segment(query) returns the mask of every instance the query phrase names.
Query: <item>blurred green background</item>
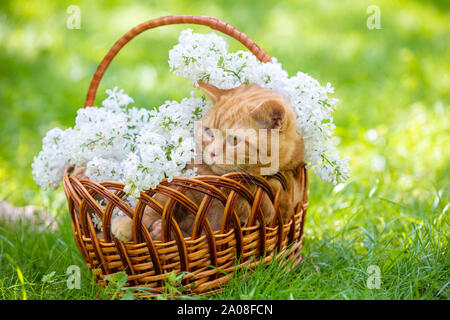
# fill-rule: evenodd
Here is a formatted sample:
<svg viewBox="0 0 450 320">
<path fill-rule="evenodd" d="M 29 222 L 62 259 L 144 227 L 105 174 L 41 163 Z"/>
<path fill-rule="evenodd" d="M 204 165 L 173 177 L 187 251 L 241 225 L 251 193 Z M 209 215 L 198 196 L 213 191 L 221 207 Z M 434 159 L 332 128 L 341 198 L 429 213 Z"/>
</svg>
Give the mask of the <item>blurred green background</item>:
<svg viewBox="0 0 450 320">
<path fill-rule="evenodd" d="M 48 130 L 56 126 L 63 128 L 73 126 L 76 110 L 83 105 L 89 83 L 98 64 L 115 41 L 132 27 L 146 20 L 170 14 L 193 14 L 214 16 L 231 24 L 247 34 L 271 55 L 278 58 L 290 75 L 300 71 L 310 74 L 324 84 L 329 81 L 335 88 L 335 97 L 340 99 L 335 116 L 337 141 L 342 155 L 351 157 L 352 177 L 347 184 L 336 187 L 327 185 L 312 175 L 309 217 L 307 221 L 307 237 L 312 243 L 350 229 L 357 229 L 346 238 L 355 240 L 355 252 L 367 252 L 367 239 L 357 238 L 366 232 L 371 236 L 385 230 L 388 223 L 399 218 L 402 222 L 385 236 L 402 246 L 413 229 L 408 223 L 429 228 L 431 240 L 443 235 L 444 242 L 439 242 L 445 273 L 443 278 L 448 280 L 448 219 L 450 143 L 449 119 L 450 77 L 450 11 L 448 1 L 349 1 L 216 1 L 105 1 L 49 1 L 1 0 L 0 9 L 0 198 L 19 206 L 34 204 L 65 214 L 66 204 L 62 190 L 42 192 L 33 182 L 30 167 L 34 156 L 40 151 L 42 138 Z M 107 71 L 98 91 L 97 104 L 106 97 L 105 90 L 117 85 L 134 98 L 137 106 L 150 108 L 161 104 L 167 99 L 182 99 L 193 89 L 188 82 L 169 73 L 167 53 L 176 42 L 180 31 L 188 26 L 165 26 L 148 31 L 131 42 L 120 52 Z M 68 5 L 78 5 L 81 10 L 81 28 L 72 30 L 66 27 Z M 367 21 L 371 14 L 366 11 L 369 5 L 376 5 L 380 8 L 381 29 L 368 29 Z M 230 39 L 231 50 L 244 49 L 241 45 Z M 209 33 L 208 27 L 191 27 L 196 31 Z M 446 282 L 438 282 L 436 293 Z"/>
</svg>

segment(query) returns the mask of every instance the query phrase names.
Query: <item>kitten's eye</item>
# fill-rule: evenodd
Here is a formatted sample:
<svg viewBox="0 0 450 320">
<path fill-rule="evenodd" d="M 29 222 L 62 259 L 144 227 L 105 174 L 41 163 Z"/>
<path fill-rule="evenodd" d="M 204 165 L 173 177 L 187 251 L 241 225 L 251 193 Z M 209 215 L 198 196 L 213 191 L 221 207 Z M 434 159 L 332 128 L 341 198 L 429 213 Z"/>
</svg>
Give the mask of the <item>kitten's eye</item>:
<svg viewBox="0 0 450 320">
<path fill-rule="evenodd" d="M 209 128 L 205 128 L 204 131 L 206 135 L 210 137 L 214 137 L 213 131 Z"/>
<path fill-rule="evenodd" d="M 235 146 L 240 142 L 240 138 L 236 136 L 229 135 L 227 138 L 228 145 L 229 144 L 233 146 Z"/>
</svg>

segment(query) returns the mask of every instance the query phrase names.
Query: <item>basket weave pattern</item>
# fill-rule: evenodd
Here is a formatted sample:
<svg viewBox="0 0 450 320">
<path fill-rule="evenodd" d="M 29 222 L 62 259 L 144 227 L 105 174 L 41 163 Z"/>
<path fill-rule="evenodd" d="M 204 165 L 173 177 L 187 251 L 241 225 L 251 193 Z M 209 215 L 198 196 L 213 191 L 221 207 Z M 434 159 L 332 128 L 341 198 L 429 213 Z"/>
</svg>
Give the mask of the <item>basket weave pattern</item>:
<svg viewBox="0 0 450 320">
<path fill-rule="evenodd" d="M 260 262 L 256 259 L 261 257 L 264 263 L 269 263 L 276 257 L 284 257 L 297 263 L 301 260 L 300 250 L 304 233 L 303 227 L 307 208 L 308 172 L 304 167 L 299 177 L 302 188 L 303 197 L 289 221 L 283 221 L 280 209 L 280 192 L 274 193 L 267 179 L 278 179 L 285 188 L 286 182 L 284 175 L 279 173 L 270 177 L 256 177 L 241 173 L 229 173 L 222 176 L 199 176 L 191 178 L 175 178 L 171 181 L 164 180 L 154 189 L 142 192 L 136 207 L 132 208 L 122 199 L 125 195 L 122 183 L 109 181 L 98 183 L 85 179 L 78 179 L 65 171 L 63 183 L 71 217 L 75 241 L 87 264 L 98 282 L 104 284 L 105 277 L 124 270 L 128 275 L 128 286 L 147 287 L 150 296 L 163 292 L 166 273 L 173 271 L 185 273 L 182 284 L 193 293 L 214 292 L 229 280 L 235 268 L 251 268 Z M 233 27 L 217 19 L 200 16 L 169 16 L 148 21 L 132 29 L 117 41 L 102 61 L 93 77 L 84 106 L 92 106 L 100 80 L 113 58 L 124 45 L 143 31 L 163 25 L 189 23 L 205 25 L 231 36 L 242 43 L 263 62 L 270 61 L 270 57 L 247 36 Z M 111 232 L 111 220 L 115 207 L 133 219 L 133 241 L 125 243 L 114 237 Z M 161 240 L 154 240 L 141 220 L 147 205 L 161 215 L 162 227 Z M 192 236 L 184 237 L 173 215 L 177 205 L 195 216 Z M 206 216 L 213 201 L 220 201 L 224 207 L 220 230 L 213 230 Z M 242 227 L 234 206 L 239 196 L 250 203 L 251 211 L 247 224 Z M 276 214 L 272 221 L 265 221 L 260 205 L 264 192 L 274 204 Z M 187 190 L 194 190 L 204 195 L 199 206 L 186 195 Z M 98 236 L 91 215 L 96 214 L 102 221 L 102 237 Z M 159 203 L 152 197 L 157 193 L 165 195 L 168 199 L 165 203 Z M 98 199 L 103 199 L 107 206 L 98 205 Z"/>
</svg>

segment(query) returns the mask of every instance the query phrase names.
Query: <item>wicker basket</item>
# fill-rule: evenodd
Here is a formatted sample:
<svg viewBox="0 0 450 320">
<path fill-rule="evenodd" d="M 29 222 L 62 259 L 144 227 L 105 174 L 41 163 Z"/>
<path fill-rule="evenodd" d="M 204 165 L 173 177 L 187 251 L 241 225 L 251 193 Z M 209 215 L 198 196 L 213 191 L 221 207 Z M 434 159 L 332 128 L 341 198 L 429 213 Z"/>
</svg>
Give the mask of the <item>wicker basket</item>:
<svg viewBox="0 0 450 320">
<path fill-rule="evenodd" d="M 232 277 L 235 268 L 253 268 L 258 262 L 269 263 L 275 258 L 282 256 L 295 265 L 301 261 L 300 251 L 304 232 L 303 228 L 307 206 L 308 171 L 304 167 L 299 178 L 303 189 L 303 198 L 289 221 L 283 221 L 279 208 L 279 191 L 276 195 L 264 177 L 250 177 L 256 188 L 256 193 L 250 192 L 249 179 L 241 173 L 231 173 L 221 176 L 199 176 L 192 178 L 174 178 L 171 182 L 163 181 L 154 189 L 142 192 L 137 207 L 133 209 L 121 199 L 125 196 L 123 183 L 109 181 L 98 183 L 85 179 L 78 179 L 66 172 L 63 178 L 64 188 L 73 224 L 73 231 L 76 242 L 89 268 L 93 273 L 97 282 L 105 285 L 105 277 L 124 270 L 128 275 L 127 286 L 148 288 L 147 295 L 156 295 L 164 291 L 165 279 L 169 271 L 186 272 L 181 283 L 193 293 L 200 294 L 217 291 Z M 271 58 L 246 35 L 223 21 L 210 17 L 185 15 L 163 17 L 145 22 L 132 29 L 118 40 L 103 59 L 94 75 L 88 91 L 85 107 L 93 105 L 100 80 L 113 58 L 124 45 L 143 31 L 164 25 L 189 23 L 204 25 L 227 34 L 244 44 L 260 61 L 268 62 Z M 133 242 L 123 243 L 111 234 L 111 220 L 113 211 L 116 207 L 133 219 Z M 162 239 L 157 241 L 152 239 L 149 232 L 142 222 L 145 206 L 149 206 L 162 215 Z M 183 237 L 177 222 L 173 217 L 174 205 L 181 205 L 196 217 L 191 237 Z M 216 199 L 224 204 L 221 230 L 212 230 L 206 217 L 211 202 Z M 233 206 L 239 195 L 251 204 L 251 213 L 248 223 L 242 227 Z M 273 221 L 266 222 L 259 207 L 264 192 L 273 202 L 276 212 Z M 185 195 L 186 190 L 196 190 L 205 194 L 202 203 L 198 206 Z M 103 238 L 98 237 L 89 211 L 101 217 Z M 165 194 L 169 199 L 165 204 L 157 203 L 152 196 L 157 193 Z M 100 197 L 108 201 L 104 210 L 94 200 Z M 278 174 L 274 177 L 285 183 L 283 174 Z"/>
</svg>

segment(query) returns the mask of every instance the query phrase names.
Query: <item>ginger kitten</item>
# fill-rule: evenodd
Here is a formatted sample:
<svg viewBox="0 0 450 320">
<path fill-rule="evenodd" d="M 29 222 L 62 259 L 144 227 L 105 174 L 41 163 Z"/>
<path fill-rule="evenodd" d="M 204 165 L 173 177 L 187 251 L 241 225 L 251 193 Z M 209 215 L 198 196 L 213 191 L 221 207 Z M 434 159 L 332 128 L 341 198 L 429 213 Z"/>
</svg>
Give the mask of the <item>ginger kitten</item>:
<svg viewBox="0 0 450 320">
<path fill-rule="evenodd" d="M 269 179 L 275 194 L 280 190 L 280 209 L 285 223 L 289 220 L 303 196 L 299 179 L 303 167 L 304 149 L 303 141 L 296 130 L 295 113 L 287 100 L 274 91 L 255 84 L 245 85 L 229 90 L 223 90 L 201 82 L 200 87 L 212 101 L 213 105 L 201 120 L 201 124 L 196 136 L 197 146 L 202 146 L 201 159 L 203 163 L 189 164 L 188 168 L 197 168 L 197 175 L 222 175 L 229 172 L 243 172 L 255 175 L 261 175 L 263 169 L 265 175 L 273 174 L 279 171 L 284 173 L 287 179 L 287 189 L 283 190 L 279 180 Z M 132 220 L 126 216 L 115 218 L 112 222 L 112 233 L 121 241 L 132 241 Z M 150 232 L 153 239 L 157 240 L 161 239 L 161 214 L 149 207 L 145 208 L 143 222 Z M 174 212 L 174 216 L 185 238 L 191 234 L 195 217 L 178 204 Z M 213 230 L 219 230 L 224 206 L 215 199 L 211 206 L 207 217 Z M 242 224 L 246 223 L 250 213 L 250 205 L 239 197 L 235 204 L 236 211 Z M 265 193 L 260 204 L 267 224 L 273 219 L 275 211 L 269 197 Z M 199 206 L 205 194 L 195 191 L 189 190 L 185 194 Z M 157 193 L 154 197 L 163 207 L 168 197 Z M 271 132 L 276 130 L 279 139 L 276 144 L 268 137 Z M 270 158 L 271 162 L 264 161 L 258 156 L 263 153 Z M 239 159 L 237 149 L 244 150 Z M 253 193 L 257 188 L 250 185 L 250 189 Z M 254 134 L 247 134 L 250 130 Z M 252 158 L 256 151 L 257 156 Z M 227 194 L 228 190 L 222 190 Z M 264 136 L 265 130 L 268 134 Z"/>
</svg>

